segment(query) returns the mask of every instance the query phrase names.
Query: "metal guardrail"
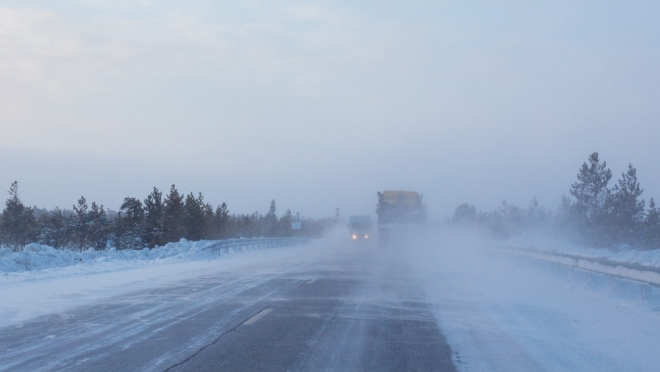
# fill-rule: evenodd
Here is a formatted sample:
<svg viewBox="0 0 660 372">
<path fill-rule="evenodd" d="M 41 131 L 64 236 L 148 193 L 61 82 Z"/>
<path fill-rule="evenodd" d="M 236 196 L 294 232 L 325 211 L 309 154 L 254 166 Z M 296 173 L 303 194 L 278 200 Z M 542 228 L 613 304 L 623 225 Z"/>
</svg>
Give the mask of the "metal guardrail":
<svg viewBox="0 0 660 372">
<path fill-rule="evenodd" d="M 311 238 L 303 238 L 298 237 L 294 238 L 248 238 L 234 239 L 220 240 L 213 244 L 207 246 L 203 249 L 208 250 L 216 251 L 220 253 L 228 253 L 231 251 L 236 251 L 240 252 L 258 249 L 272 248 L 308 244 L 311 242 Z"/>
<path fill-rule="evenodd" d="M 660 270 L 656 268 L 633 264 L 613 262 L 603 258 L 592 258 L 560 253 L 554 253 L 538 251 L 528 248 L 513 247 L 493 246 L 496 250 L 523 256 L 537 260 L 549 262 L 586 271 L 602 274 L 618 278 L 625 279 L 650 285 L 660 287 Z"/>
</svg>

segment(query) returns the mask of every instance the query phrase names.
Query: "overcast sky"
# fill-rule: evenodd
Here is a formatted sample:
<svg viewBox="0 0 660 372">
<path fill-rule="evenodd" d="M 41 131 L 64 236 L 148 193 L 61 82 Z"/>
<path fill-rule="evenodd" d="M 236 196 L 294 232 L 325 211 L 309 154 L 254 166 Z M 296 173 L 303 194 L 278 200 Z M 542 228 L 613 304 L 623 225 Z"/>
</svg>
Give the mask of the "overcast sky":
<svg viewBox="0 0 660 372">
<path fill-rule="evenodd" d="M 344 215 L 374 213 L 378 190 L 397 189 L 423 191 L 431 217 L 442 218 L 462 202 L 475 203 L 478 209 L 491 210 L 505 200 L 525 207 L 535 194 L 541 203 L 555 209 L 590 153 L 597 150 L 618 178 L 629 162 L 636 166 L 645 197 L 660 196 L 660 1 L 415 1 L 332 2 L 276 1 L 56 1 L 0 1 L 0 191 L 18 179 L 23 202 L 30 205 L 70 208 L 80 195 L 116 210 L 127 195 L 144 199 L 154 186 L 166 191 L 173 182 L 181 192 L 201 191 L 213 206 L 226 201 L 232 213 L 266 212 L 271 198 L 276 200 L 280 214 L 287 208 L 307 216 L 330 216 L 338 206 Z"/>
</svg>

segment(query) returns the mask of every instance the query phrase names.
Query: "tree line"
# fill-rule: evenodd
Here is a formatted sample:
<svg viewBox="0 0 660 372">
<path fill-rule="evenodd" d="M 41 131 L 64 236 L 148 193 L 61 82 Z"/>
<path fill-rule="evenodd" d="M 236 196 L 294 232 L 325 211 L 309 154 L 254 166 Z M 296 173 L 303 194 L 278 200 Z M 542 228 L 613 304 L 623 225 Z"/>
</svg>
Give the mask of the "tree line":
<svg viewBox="0 0 660 372">
<path fill-rule="evenodd" d="M 227 204 L 223 203 L 215 208 L 205 201 L 202 193 L 182 195 L 173 184 L 166 196 L 156 188 L 143 200 L 132 197 L 125 198 L 118 211 L 109 210 L 95 202 L 90 203 L 82 196 L 70 210 L 57 208 L 50 210 L 25 206 L 19 197 L 18 182 L 12 182 L 0 221 L 0 245 L 8 246 L 17 251 L 29 243 L 34 242 L 51 246 L 57 249 L 85 250 L 92 247 L 97 250 L 112 249 L 136 249 L 159 246 L 178 241 L 183 238 L 193 241 L 207 239 L 221 239 L 247 237 L 282 237 L 301 236 L 314 237 L 319 236 L 338 222 L 338 218 L 311 219 L 303 217 L 298 213 L 294 215 L 289 209 L 278 218 L 275 199 L 271 202 L 268 212 L 264 215 L 257 212 L 250 214 L 230 214 Z M 291 230 L 292 221 L 301 221 L 301 230 Z"/>
<path fill-rule="evenodd" d="M 577 180 L 570 186 L 569 195 L 564 195 L 558 208 L 554 211 L 541 206 L 534 197 L 527 208 L 523 208 L 503 202 L 500 208 L 490 212 L 477 211 L 474 205 L 466 203 L 457 206 L 449 222 L 453 224 L 478 226 L 496 237 L 508 237 L 525 231 L 542 230 L 559 235 L 580 243 L 598 247 L 609 247 L 626 245 L 644 249 L 660 248 L 660 211 L 653 198 L 647 203 L 642 197 L 643 191 L 637 178 L 637 170 L 631 163 L 611 188 L 612 172 L 605 161 L 601 161 L 598 153 L 594 151 L 582 165 L 577 175 Z"/>
</svg>

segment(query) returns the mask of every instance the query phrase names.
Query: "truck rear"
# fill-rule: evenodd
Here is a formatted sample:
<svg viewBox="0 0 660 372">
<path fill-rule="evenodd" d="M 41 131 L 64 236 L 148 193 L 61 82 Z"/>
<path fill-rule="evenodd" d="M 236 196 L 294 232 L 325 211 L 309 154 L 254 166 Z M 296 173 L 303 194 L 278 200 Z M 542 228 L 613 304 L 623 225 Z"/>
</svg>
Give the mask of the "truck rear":
<svg viewBox="0 0 660 372">
<path fill-rule="evenodd" d="M 388 191 L 378 192 L 378 203 L 377 207 L 379 240 L 386 242 L 392 238 L 392 235 L 401 234 L 405 234 L 412 229 L 411 227 L 425 224 L 427 216 L 426 210 L 426 206 L 423 201 L 423 194 L 413 191 L 386 190 Z"/>
</svg>

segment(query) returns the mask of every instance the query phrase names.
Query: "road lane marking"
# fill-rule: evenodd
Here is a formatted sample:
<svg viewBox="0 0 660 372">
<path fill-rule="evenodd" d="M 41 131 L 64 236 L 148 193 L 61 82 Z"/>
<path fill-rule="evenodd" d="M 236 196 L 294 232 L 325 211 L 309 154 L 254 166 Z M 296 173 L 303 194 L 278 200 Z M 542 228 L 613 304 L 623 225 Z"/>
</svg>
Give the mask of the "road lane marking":
<svg viewBox="0 0 660 372">
<path fill-rule="evenodd" d="M 305 284 L 311 284 L 315 282 L 316 280 L 317 282 L 317 278 L 315 278 L 310 280 Z"/>
<path fill-rule="evenodd" d="M 244 325 L 251 325 L 253 324 L 272 311 L 272 309 L 265 309 L 260 312 L 247 320 L 242 324 Z"/>
</svg>

